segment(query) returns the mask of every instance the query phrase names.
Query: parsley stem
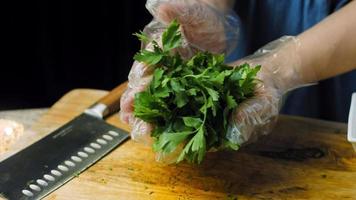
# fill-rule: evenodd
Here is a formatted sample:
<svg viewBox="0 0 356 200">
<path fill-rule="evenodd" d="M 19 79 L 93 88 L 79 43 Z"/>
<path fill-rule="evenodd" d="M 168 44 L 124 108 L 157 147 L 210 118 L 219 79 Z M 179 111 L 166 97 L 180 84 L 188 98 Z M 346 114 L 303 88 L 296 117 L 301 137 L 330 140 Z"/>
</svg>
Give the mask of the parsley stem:
<svg viewBox="0 0 356 200">
<path fill-rule="evenodd" d="M 196 78 L 197 79 L 201 77 L 209 78 L 208 77 L 210 76 L 204 76 L 205 74 L 210 68 L 209 67 L 207 68 L 201 73 L 196 75 L 190 74 L 183 76 L 183 78 L 190 77 Z"/>
<path fill-rule="evenodd" d="M 204 116 L 203 121 L 201 125 L 197 130 L 201 129 L 201 127 L 202 129 L 204 125 L 206 120 L 207 112 L 207 102 L 208 104 L 207 99 L 205 94 L 202 90 L 202 94 L 204 99 L 205 104 L 204 102 Z"/>
</svg>

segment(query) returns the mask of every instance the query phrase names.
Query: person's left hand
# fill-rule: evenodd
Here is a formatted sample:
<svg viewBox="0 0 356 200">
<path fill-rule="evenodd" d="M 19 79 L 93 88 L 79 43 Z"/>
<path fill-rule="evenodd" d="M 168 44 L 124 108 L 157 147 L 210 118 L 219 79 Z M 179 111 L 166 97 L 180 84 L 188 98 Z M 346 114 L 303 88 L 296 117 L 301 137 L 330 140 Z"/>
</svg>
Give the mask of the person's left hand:
<svg viewBox="0 0 356 200">
<path fill-rule="evenodd" d="M 261 65 L 261 70 L 258 72 L 257 77 L 260 81 L 256 88 L 255 96 L 243 102 L 237 108 L 232 114 L 230 118 L 228 130 L 226 136 L 229 141 L 240 146 L 255 140 L 258 136 L 267 134 L 271 131 L 277 119 L 282 102 L 282 99 L 286 92 L 292 89 L 303 86 L 306 82 L 300 71 L 301 62 L 299 54 L 300 43 L 297 37 L 285 36 L 270 43 L 260 49 L 254 54 L 231 64 L 236 66 L 240 64 L 247 63 L 253 66 Z"/>
</svg>

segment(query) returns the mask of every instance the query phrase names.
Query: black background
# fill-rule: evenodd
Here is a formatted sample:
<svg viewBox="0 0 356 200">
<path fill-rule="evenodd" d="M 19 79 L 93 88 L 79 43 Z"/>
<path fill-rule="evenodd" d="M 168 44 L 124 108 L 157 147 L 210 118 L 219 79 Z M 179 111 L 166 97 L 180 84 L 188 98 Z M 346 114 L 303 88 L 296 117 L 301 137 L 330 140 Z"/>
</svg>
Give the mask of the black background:
<svg viewBox="0 0 356 200">
<path fill-rule="evenodd" d="M 145 7 L 146 0 L 112 0 L 82 1 L 78 0 L 66 1 L 38 1 L 7 1 L 1 5 L 1 33 L 0 86 L 0 110 L 42 107 L 49 107 L 67 92 L 75 88 L 89 88 L 110 90 L 119 84 L 127 80 L 127 76 L 133 62 L 132 57 L 139 49 L 140 43 L 132 34 L 142 29 L 152 18 Z M 299 91 L 299 100 L 291 94 L 287 100 L 282 113 L 346 122 L 350 103 L 350 96 L 353 91 L 352 82 L 354 75 L 352 72 L 326 81 L 322 81 L 317 85 L 292 92 L 296 95 Z M 242 22 L 249 22 L 248 8 L 251 1 L 242 1 L 235 8 Z M 269 41 L 290 33 L 276 31 L 267 41 L 260 41 L 253 45 L 247 53 L 251 53 Z M 255 4 L 257 14 L 252 16 L 257 21 L 265 23 L 263 14 L 265 1 L 258 1 L 259 5 Z M 254 25 L 251 38 L 259 38 L 264 34 L 262 26 Z"/>
<path fill-rule="evenodd" d="M 132 34 L 142 29 L 152 18 L 144 6 L 146 0 L 122 1 L 12 1 L 3 7 L 5 14 L 1 29 L 3 33 L 2 40 L 2 52 L 0 80 L 0 109 L 28 108 L 49 106 L 64 94 L 74 88 L 95 88 L 108 90 L 125 81 L 131 66 L 133 54 L 139 49 L 140 44 Z"/>
</svg>

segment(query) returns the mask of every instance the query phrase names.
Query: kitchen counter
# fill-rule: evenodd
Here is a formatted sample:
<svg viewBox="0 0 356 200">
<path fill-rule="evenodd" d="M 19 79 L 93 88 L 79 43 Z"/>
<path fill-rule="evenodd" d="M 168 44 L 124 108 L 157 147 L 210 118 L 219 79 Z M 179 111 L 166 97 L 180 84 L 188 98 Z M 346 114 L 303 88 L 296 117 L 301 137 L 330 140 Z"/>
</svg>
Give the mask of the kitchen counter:
<svg viewBox="0 0 356 200">
<path fill-rule="evenodd" d="M 89 200 L 104 199 L 108 200 L 127 199 L 153 199 L 157 200 L 196 199 L 202 200 L 209 199 L 237 199 L 241 200 L 264 199 L 353 199 L 356 195 L 356 187 L 354 183 L 356 178 L 356 156 L 351 144 L 346 140 L 347 124 L 324 121 L 307 118 L 281 115 L 275 128 L 268 136 L 260 138 L 257 142 L 243 148 L 236 152 L 230 151 L 210 152 L 201 165 L 192 165 L 185 163 L 177 165 L 164 165 L 155 161 L 155 155 L 151 147 L 129 140 L 122 144 L 88 169 L 49 195 L 44 199 L 53 200 L 81 199 Z M 39 111 L 39 115 L 44 114 L 31 127 L 31 131 L 36 134 L 37 138 L 42 137 L 61 126 L 79 114 L 86 108 L 104 96 L 108 92 L 98 90 L 78 89 L 70 92 L 64 96 L 45 113 Z M 28 124 L 36 119 L 36 111 L 26 110 L 22 112 L 11 111 L 0 115 Z M 105 121 L 124 130 L 129 131 L 128 125 L 120 121 L 116 114 Z M 34 140 L 32 136 L 27 138 L 27 144 Z"/>
<path fill-rule="evenodd" d="M 103 199 L 107 200 L 128 199 L 153 199 L 157 200 L 196 199 L 202 200 L 209 199 L 237 199 L 241 200 L 266 199 L 351 199 L 356 196 L 356 187 L 354 183 L 356 178 L 356 157 L 351 145 L 346 139 L 347 124 L 299 117 L 281 115 L 275 128 L 268 136 L 260 138 L 257 142 L 235 152 L 219 152 L 209 153 L 202 165 L 190 165 L 186 163 L 168 166 L 155 162 L 155 155 L 151 147 L 129 140 L 123 144 L 71 181 L 49 195 L 46 199 L 51 200 L 81 199 L 90 200 Z M 43 135 L 61 126 L 80 113 L 86 108 L 104 96 L 108 92 L 98 90 L 78 89 L 70 92 L 63 97 L 33 126 L 33 130 Z M 129 131 L 128 125 L 120 121 L 116 114 L 105 121 L 124 130 Z"/>
</svg>

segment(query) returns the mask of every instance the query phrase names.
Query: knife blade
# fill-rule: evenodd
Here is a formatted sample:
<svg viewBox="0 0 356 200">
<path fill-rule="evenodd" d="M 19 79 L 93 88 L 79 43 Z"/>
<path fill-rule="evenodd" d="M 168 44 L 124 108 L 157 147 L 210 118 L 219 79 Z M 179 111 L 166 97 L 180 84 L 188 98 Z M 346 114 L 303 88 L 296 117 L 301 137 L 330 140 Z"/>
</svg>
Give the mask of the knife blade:
<svg viewBox="0 0 356 200">
<path fill-rule="evenodd" d="M 38 141 L 10 157 L 0 162 L 0 196 L 10 200 L 15 200 L 41 199 L 86 169 L 127 139 L 130 136 L 123 130 L 106 123 L 103 119 L 119 110 L 119 100 L 121 92 L 126 85 L 121 85 L 113 90 L 107 95 L 74 119 Z"/>
</svg>

